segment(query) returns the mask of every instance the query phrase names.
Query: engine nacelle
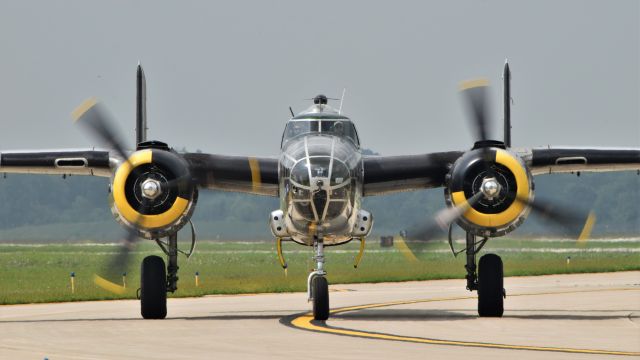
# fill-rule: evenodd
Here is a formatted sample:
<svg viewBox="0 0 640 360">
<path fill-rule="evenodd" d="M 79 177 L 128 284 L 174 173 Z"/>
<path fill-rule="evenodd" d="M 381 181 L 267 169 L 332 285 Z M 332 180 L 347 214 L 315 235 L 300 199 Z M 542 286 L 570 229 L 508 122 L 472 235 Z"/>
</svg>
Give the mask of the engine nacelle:
<svg viewBox="0 0 640 360">
<path fill-rule="evenodd" d="M 112 211 L 117 220 L 124 226 L 136 230 L 139 236 L 148 239 L 154 239 L 168 236 L 177 232 L 188 222 L 194 210 L 197 199 L 197 190 L 191 178 L 188 165 L 184 159 L 168 148 L 150 148 L 139 150 L 130 155 L 129 159 L 118 167 L 114 175 L 111 188 L 112 200 Z"/>
<path fill-rule="evenodd" d="M 449 206 L 457 206 L 465 203 L 481 190 L 483 183 L 489 179 L 494 178 L 499 185 L 499 191 L 492 197 L 484 196 L 477 202 L 471 206 L 457 222 L 459 226 L 466 231 L 479 236 L 487 236 L 492 237 L 504 235 L 516 229 L 526 218 L 530 209 L 524 200 L 533 200 L 533 188 L 532 177 L 526 166 L 520 157 L 513 153 L 504 149 L 493 147 L 470 150 L 456 161 L 447 177 L 447 185 L 445 189 L 445 200 Z"/>
</svg>

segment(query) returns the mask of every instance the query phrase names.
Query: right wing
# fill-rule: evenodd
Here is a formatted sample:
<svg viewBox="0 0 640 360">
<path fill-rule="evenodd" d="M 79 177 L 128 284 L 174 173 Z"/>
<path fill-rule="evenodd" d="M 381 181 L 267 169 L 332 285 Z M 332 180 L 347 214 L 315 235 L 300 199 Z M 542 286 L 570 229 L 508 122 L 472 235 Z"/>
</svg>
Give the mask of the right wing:
<svg viewBox="0 0 640 360">
<path fill-rule="evenodd" d="M 278 196 L 278 173 L 279 163 L 277 158 L 238 156 L 230 156 L 200 153 L 186 153 L 182 155 L 189 164 L 192 175 L 195 179 L 198 186 L 202 188 L 270 196 Z"/>
<path fill-rule="evenodd" d="M 193 177 L 199 187 L 203 188 L 248 193 L 261 195 L 278 196 L 278 158 L 249 157 L 243 156 L 230 156 L 196 153 L 179 154 L 188 162 Z M 50 174 L 55 175 L 89 175 L 105 177 L 111 177 L 114 171 L 121 162 L 119 158 L 111 156 L 109 151 L 91 150 L 43 150 L 9 151 L 0 152 L 0 173 Z"/>
<path fill-rule="evenodd" d="M 0 152 L 0 172 L 7 173 L 50 174 L 56 174 L 89 175 L 105 177 L 110 177 L 112 174 L 112 166 L 116 166 L 117 162 L 111 158 L 108 151 L 89 149 L 91 150 L 41 150 L 19 151 L 6 151 Z"/>
</svg>

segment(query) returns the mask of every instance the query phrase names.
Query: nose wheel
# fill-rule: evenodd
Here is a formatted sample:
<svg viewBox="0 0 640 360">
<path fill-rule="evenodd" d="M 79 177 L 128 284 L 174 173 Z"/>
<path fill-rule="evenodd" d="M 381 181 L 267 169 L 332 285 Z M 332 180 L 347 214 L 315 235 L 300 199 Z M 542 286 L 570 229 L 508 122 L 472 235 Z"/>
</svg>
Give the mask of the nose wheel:
<svg viewBox="0 0 640 360">
<path fill-rule="evenodd" d="M 328 319 L 329 315 L 329 299 L 328 284 L 327 279 L 323 276 L 317 276 L 312 279 L 312 287 L 311 291 L 313 299 L 313 311 L 314 319 L 323 321 Z"/>
<path fill-rule="evenodd" d="M 322 236 L 316 236 L 314 242 L 315 254 L 314 259 L 316 262 L 316 270 L 310 273 L 307 283 L 308 297 L 309 301 L 312 301 L 314 320 L 319 320 L 324 321 L 328 319 L 329 315 L 329 298 L 328 283 L 326 277 L 326 272 L 324 269 L 324 249 Z"/>
</svg>

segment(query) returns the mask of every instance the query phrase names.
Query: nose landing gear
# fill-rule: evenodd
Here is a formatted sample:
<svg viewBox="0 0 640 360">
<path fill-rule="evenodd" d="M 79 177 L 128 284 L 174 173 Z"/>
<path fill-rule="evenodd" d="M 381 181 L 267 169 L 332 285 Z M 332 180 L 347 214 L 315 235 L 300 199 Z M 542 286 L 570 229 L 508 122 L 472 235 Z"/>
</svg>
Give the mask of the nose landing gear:
<svg viewBox="0 0 640 360">
<path fill-rule="evenodd" d="M 324 246 L 322 236 L 316 236 L 314 243 L 315 254 L 314 259 L 316 262 L 316 269 L 308 276 L 307 287 L 308 299 L 313 302 L 313 311 L 314 319 L 324 321 L 328 319 L 329 315 L 329 298 L 328 283 L 326 277 L 326 272 L 324 269 Z"/>
<path fill-rule="evenodd" d="M 466 263 L 465 268 L 467 272 L 467 289 L 471 291 L 478 290 L 478 313 L 480 317 L 502 317 L 504 310 L 504 299 L 506 295 L 503 282 L 503 264 L 501 258 L 495 254 L 486 254 L 481 257 L 477 268 L 478 272 L 476 274 L 476 264 L 475 257 L 486 241 L 486 239 L 478 243 L 475 240 L 475 235 L 467 232 L 466 237 Z"/>
</svg>

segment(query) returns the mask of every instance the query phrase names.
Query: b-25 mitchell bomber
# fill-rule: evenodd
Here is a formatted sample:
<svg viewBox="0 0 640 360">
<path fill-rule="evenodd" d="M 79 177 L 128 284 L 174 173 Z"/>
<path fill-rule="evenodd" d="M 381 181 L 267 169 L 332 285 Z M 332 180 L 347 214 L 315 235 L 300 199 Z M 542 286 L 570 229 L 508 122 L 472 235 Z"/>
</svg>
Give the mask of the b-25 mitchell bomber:
<svg viewBox="0 0 640 360">
<path fill-rule="evenodd" d="M 546 206 L 534 201 L 533 176 L 561 172 L 640 170 L 640 149 L 564 148 L 512 148 L 510 133 L 510 69 L 504 64 L 504 139 L 500 141 L 488 138 L 487 81 L 479 80 L 462 83 L 461 90 L 471 116 L 476 141 L 469 150 L 401 156 L 370 156 L 362 154 L 358 134 L 352 120 L 328 104 L 330 99 L 323 95 L 316 96 L 308 109 L 292 116 L 286 124 L 281 141 L 281 152 L 278 158 L 237 156 L 197 153 L 179 153 L 165 143 L 147 139 L 146 102 L 146 79 L 140 65 L 137 74 L 136 149 L 130 150 L 116 130 L 105 106 L 93 99 L 87 101 L 74 111 L 73 117 L 102 143 L 106 150 L 0 151 L 0 172 L 17 173 L 90 175 L 110 178 L 110 194 L 113 215 L 128 231 L 121 250 L 94 279 L 97 285 L 114 292 L 122 292 L 122 288 L 114 282 L 130 262 L 130 251 L 139 238 L 156 241 L 167 257 L 167 264 L 160 256 L 148 256 L 142 261 L 140 286 L 141 314 L 146 319 L 165 319 L 167 292 L 176 292 L 178 280 L 178 232 L 190 223 L 192 235 L 191 256 L 195 243 L 195 232 L 189 220 L 195 210 L 199 191 L 210 189 L 279 197 L 280 209 L 264 209 L 276 241 L 281 266 L 287 267 L 281 252 L 282 241 L 292 241 L 301 245 L 314 247 L 315 270 L 308 275 L 307 287 L 315 320 L 327 320 L 330 312 L 327 273 L 325 269 L 325 246 L 335 246 L 358 240 L 362 243 L 357 261 L 361 258 L 366 238 L 373 226 L 373 215 L 360 206 L 363 197 L 440 187 L 444 187 L 446 207 L 415 231 L 402 232 L 406 240 L 425 241 L 456 224 L 466 232 L 465 245 L 467 290 L 478 290 L 478 312 L 480 316 L 499 317 L 503 315 L 503 266 L 499 255 L 485 254 L 476 262 L 476 255 L 488 239 L 508 234 L 520 226 L 531 211 L 546 213 L 551 220 L 565 224 L 575 222 L 576 217 L 568 211 L 547 212 Z M 587 237 L 595 219 L 588 216 L 580 237 Z"/>
</svg>

